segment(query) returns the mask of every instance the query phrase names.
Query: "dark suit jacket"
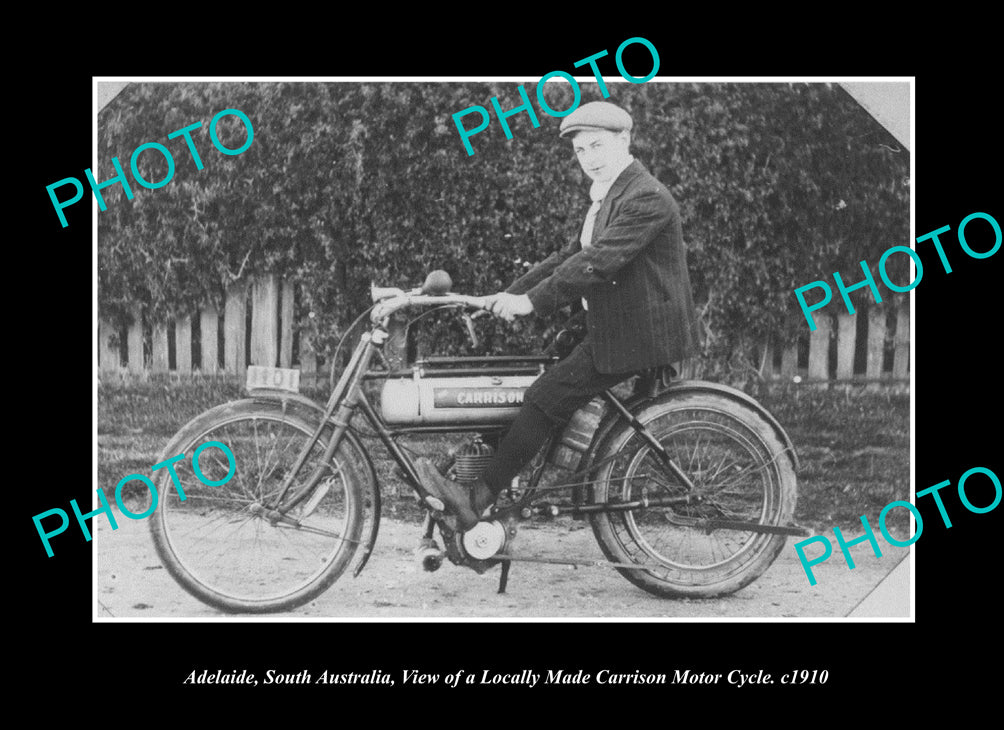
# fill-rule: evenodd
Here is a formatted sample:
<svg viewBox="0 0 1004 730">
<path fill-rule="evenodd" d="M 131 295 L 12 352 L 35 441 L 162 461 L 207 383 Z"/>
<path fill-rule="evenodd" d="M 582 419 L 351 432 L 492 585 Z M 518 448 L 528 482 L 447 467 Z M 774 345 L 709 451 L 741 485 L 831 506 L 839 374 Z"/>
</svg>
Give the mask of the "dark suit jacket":
<svg viewBox="0 0 1004 730">
<path fill-rule="evenodd" d="M 597 369 L 604 373 L 627 373 L 678 362 L 694 351 L 698 342 L 696 317 L 682 239 L 679 207 L 667 189 L 635 159 L 617 178 L 600 206 L 595 223 L 591 246 L 583 249 L 577 236 L 563 249 L 550 255 L 509 287 L 508 292 L 528 295 L 538 315 L 546 315 L 584 296 L 588 302 L 587 323 Z"/>
</svg>

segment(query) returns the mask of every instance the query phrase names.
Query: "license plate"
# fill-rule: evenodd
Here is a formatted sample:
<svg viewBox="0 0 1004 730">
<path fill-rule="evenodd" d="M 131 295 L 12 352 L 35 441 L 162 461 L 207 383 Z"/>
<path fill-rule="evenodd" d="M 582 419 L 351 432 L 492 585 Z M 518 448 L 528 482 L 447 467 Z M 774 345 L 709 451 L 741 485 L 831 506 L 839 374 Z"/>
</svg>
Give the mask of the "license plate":
<svg viewBox="0 0 1004 730">
<path fill-rule="evenodd" d="M 296 369 L 281 368 L 262 366 L 248 366 L 246 384 L 247 390 L 262 389 L 280 390 L 295 393 L 299 392 L 299 380 L 300 372 Z"/>
</svg>

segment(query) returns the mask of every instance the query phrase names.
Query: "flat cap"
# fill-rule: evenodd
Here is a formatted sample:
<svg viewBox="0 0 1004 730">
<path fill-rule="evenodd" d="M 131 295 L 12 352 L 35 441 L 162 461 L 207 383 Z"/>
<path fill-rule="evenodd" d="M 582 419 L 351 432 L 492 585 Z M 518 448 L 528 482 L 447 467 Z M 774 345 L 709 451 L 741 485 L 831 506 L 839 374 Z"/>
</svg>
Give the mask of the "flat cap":
<svg viewBox="0 0 1004 730">
<path fill-rule="evenodd" d="M 585 103 L 562 120 L 559 129 L 559 137 L 563 138 L 575 132 L 585 130 L 605 129 L 616 132 L 632 129 L 633 123 L 631 117 L 626 111 L 612 103 L 601 101 Z"/>
</svg>

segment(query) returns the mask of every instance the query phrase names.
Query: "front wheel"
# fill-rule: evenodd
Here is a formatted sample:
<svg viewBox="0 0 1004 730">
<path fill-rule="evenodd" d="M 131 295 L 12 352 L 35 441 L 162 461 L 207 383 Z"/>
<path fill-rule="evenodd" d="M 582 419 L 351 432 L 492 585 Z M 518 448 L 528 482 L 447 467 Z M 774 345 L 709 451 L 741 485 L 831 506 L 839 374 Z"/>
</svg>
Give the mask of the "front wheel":
<svg viewBox="0 0 1004 730">
<path fill-rule="evenodd" d="M 151 533 L 159 556 L 171 575 L 193 596 L 224 611 L 260 613 L 291 609 L 307 603 L 329 587 L 345 570 L 358 546 L 363 522 L 362 505 L 367 463 L 351 441 L 344 439 L 328 464 L 320 464 L 330 429 L 313 446 L 304 465 L 282 502 L 286 505 L 301 492 L 306 481 L 319 467 L 323 469 L 315 487 L 287 511 L 275 502 L 282 483 L 317 425 L 314 419 L 285 411 L 280 405 L 245 400 L 216 407 L 188 422 L 165 449 L 165 459 L 183 453 L 187 457 L 173 464 L 180 487 L 173 484 L 165 468 L 157 485 L 161 501 L 151 521 Z M 199 475 L 193 469 L 195 449 L 212 440 L 228 446 L 236 463 L 232 477 L 226 478 L 231 469 L 226 453 L 214 445 L 203 449 L 198 460 Z"/>
<path fill-rule="evenodd" d="M 663 498 L 680 500 L 672 506 L 643 508 L 623 512 L 597 513 L 592 516 L 593 531 L 606 556 L 615 562 L 636 564 L 638 569 L 618 568 L 629 581 L 650 592 L 661 596 L 707 598 L 735 592 L 760 576 L 771 564 L 785 544 L 785 536 L 710 527 L 716 519 L 779 525 L 791 523 L 796 501 L 796 478 L 790 457 L 771 425 L 749 407 L 721 395 L 703 393 L 672 397 L 647 405 L 635 414 L 692 482 L 695 490 L 689 491 L 669 472 L 651 446 L 627 424 L 615 427 L 596 452 L 594 502 L 619 502 Z"/>
</svg>

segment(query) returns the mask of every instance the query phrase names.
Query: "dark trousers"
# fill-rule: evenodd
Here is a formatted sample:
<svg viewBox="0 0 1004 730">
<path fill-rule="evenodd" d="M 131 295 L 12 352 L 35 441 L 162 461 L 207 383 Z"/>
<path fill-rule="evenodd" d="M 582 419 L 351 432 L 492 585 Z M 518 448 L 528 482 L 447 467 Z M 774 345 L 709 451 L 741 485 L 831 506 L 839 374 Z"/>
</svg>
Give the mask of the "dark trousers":
<svg viewBox="0 0 1004 730">
<path fill-rule="evenodd" d="M 575 412 L 605 390 L 631 377 L 631 373 L 604 374 L 596 370 L 588 339 L 581 343 L 566 357 L 539 377 L 525 393 L 523 406 L 509 430 L 500 442 L 496 455 L 485 469 L 484 480 L 496 495 L 511 483 L 513 479 L 534 456 L 549 436 L 553 428 L 564 426 Z"/>
</svg>

